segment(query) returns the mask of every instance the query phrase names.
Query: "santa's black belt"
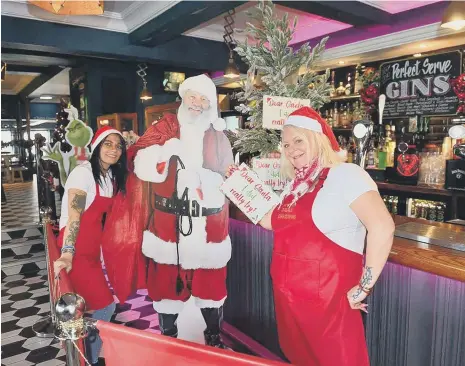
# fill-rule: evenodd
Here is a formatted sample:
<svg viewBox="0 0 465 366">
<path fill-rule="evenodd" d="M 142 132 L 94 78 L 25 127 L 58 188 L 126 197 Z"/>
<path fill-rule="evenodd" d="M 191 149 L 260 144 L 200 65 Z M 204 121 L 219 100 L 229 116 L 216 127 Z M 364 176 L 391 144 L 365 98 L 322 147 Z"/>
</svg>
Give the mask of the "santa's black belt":
<svg viewBox="0 0 465 366">
<path fill-rule="evenodd" d="M 208 216 L 216 214 L 222 211 L 222 207 L 218 208 L 209 208 L 201 207 L 199 203 L 195 200 L 182 200 L 174 198 L 168 198 L 156 195 L 155 196 L 155 209 L 164 212 L 172 214 L 177 214 L 181 216 L 189 216 L 193 217 Z"/>
</svg>

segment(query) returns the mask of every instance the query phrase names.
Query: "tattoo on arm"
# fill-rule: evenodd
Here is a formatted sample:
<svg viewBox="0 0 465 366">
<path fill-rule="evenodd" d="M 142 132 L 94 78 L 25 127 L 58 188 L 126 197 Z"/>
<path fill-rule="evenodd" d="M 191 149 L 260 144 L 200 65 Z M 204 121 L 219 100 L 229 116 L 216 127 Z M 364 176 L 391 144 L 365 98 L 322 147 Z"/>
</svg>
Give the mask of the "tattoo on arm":
<svg viewBox="0 0 465 366">
<path fill-rule="evenodd" d="M 362 287 L 366 287 L 370 285 L 372 281 L 373 278 L 372 273 L 372 267 L 365 267 L 360 284 Z"/>
<path fill-rule="evenodd" d="M 72 221 L 69 225 L 68 230 L 68 234 L 65 241 L 65 245 L 75 245 L 75 244 L 79 230 L 80 225 L 80 221 Z"/>
<path fill-rule="evenodd" d="M 84 194 L 80 194 L 76 193 L 73 198 L 72 202 L 71 203 L 71 208 L 75 210 L 80 214 L 84 211 L 85 206 L 86 202 L 86 195 Z"/>
<path fill-rule="evenodd" d="M 362 292 L 362 287 L 365 288 L 371 284 L 373 276 L 372 275 L 372 267 L 365 267 L 363 273 L 359 288 L 358 288 L 352 296 L 354 300 L 358 298 L 359 294 L 360 296 Z"/>
<path fill-rule="evenodd" d="M 64 245 L 75 245 L 79 231 L 80 225 L 81 216 L 84 211 L 86 203 L 86 193 L 83 191 L 70 189 L 69 193 L 68 214 L 68 219 L 67 226 L 65 230 L 64 239 Z"/>
</svg>

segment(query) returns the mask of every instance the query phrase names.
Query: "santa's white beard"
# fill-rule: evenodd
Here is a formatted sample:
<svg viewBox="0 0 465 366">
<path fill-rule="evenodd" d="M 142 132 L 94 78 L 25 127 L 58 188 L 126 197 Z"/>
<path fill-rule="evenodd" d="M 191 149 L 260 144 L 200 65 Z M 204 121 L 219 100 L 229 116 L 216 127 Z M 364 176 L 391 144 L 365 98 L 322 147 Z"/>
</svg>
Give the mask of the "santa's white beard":
<svg viewBox="0 0 465 366">
<path fill-rule="evenodd" d="M 178 110 L 177 115 L 179 123 L 181 127 L 187 126 L 191 126 L 192 128 L 203 132 L 207 130 L 210 126 L 211 120 L 211 109 L 204 111 L 199 116 L 194 115 L 189 111 L 187 106 L 183 102 Z"/>
<path fill-rule="evenodd" d="M 198 116 L 192 116 L 185 105 L 181 104 L 177 114 L 180 127 L 180 139 L 182 143 L 182 152 L 179 156 L 187 169 L 195 169 L 202 168 L 203 162 L 203 141 L 205 132 L 210 126 L 208 115 L 210 111 L 206 111 Z"/>
</svg>

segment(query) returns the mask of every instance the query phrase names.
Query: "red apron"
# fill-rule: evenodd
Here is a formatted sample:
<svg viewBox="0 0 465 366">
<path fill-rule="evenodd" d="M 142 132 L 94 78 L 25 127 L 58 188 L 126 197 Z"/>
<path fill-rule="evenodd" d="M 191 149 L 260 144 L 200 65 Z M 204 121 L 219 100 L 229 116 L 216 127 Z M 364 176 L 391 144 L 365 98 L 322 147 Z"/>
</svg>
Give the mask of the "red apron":
<svg viewBox="0 0 465 366">
<path fill-rule="evenodd" d="M 69 273 L 70 278 L 75 292 L 83 297 L 86 303 L 86 310 L 97 310 L 105 307 L 114 302 L 113 296 L 110 290 L 102 268 L 101 259 L 101 240 L 103 232 L 102 223 L 103 215 L 110 210 L 113 202 L 113 198 L 104 197 L 100 195 L 100 187 L 96 183 L 96 197 L 88 209 L 84 211 L 81 217 L 80 227 L 75 245 L 76 251 L 73 260 L 72 269 Z M 65 227 L 60 230 L 58 241 L 58 245 L 61 249 Z"/>
<path fill-rule="evenodd" d="M 317 228 L 312 218 L 312 210 L 315 199 L 325 180 L 329 169 L 324 169 L 314 190 L 304 195 L 292 207 L 288 206 L 293 197 L 287 197 L 279 208 L 275 209 L 272 216 L 272 225 L 274 232 L 274 245 L 271 268 L 278 332 L 280 345 L 287 358 L 295 365 L 328 366 L 367 366 L 369 362 L 362 320 L 360 311 L 351 309 L 346 296 L 347 292 L 359 282 L 362 273 L 363 257 L 334 243 Z"/>
</svg>

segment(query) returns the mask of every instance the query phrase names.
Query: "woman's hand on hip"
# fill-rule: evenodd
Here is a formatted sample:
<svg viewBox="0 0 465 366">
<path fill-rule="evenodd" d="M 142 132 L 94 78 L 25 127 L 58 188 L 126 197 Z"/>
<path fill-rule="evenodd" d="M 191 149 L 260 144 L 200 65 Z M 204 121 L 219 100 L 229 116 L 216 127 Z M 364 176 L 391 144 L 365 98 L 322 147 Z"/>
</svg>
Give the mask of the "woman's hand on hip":
<svg viewBox="0 0 465 366">
<path fill-rule="evenodd" d="M 347 297 L 350 307 L 355 310 L 360 310 L 366 312 L 364 313 L 368 313 L 367 308 L 368 304 L 362 303 L 366 298 L 368 294 L 361 289 L 360 285 L 356 285 L 351 289 L 347 292 Z"/>
<path fill-rule="evenodd" d="M 55 277 L 59 277 L 58 276 L 61 271 L 61 270 L 65 269 L 68 274 L 71 271 L 72 267 L 72 263 L 73 255 L 70 253 L 63 253 L 59 259 L 54 262 L 54 273 Z"/>
</svg>

